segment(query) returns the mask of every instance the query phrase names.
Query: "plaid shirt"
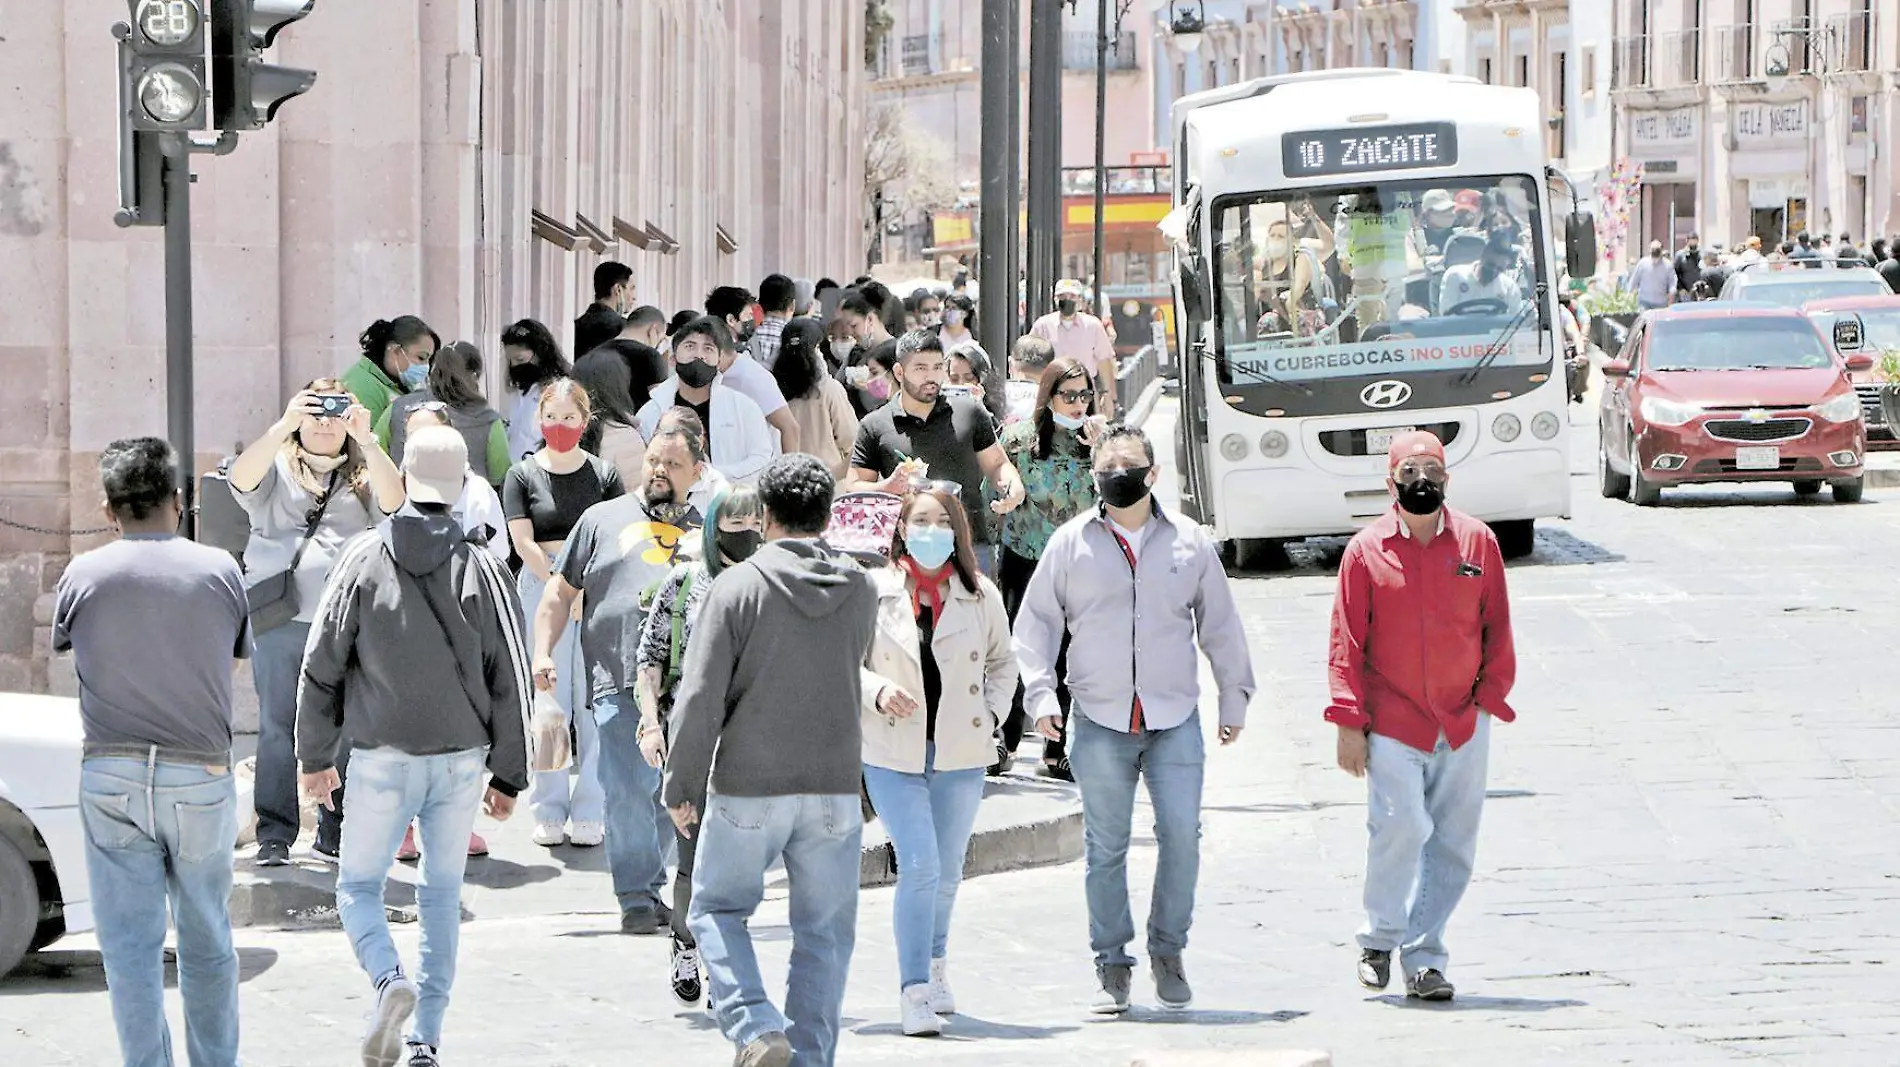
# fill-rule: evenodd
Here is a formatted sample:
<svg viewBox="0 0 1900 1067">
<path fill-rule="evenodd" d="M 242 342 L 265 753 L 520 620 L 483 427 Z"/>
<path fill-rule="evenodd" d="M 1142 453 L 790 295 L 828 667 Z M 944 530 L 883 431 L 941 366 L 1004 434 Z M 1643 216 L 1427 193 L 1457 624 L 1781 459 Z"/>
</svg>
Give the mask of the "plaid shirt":
<svg viewBox="0 0 1900 1067">
<path fill-rule="evenodd" d="M 770 370 L 777 357 L 781 345 L 782 331 L 789 320 L 775 318 L 768 315 L 756 328 L 750 341 L 749 350 L 752 356 L 764 367 Z"/>
</svg>

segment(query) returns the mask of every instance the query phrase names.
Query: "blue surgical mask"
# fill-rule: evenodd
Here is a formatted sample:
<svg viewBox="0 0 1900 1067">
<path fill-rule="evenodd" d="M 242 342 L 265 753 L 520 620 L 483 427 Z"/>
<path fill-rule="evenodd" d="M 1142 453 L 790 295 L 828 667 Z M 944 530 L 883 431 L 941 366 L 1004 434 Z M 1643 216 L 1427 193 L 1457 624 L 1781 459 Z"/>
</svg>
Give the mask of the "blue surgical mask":
<svg viewBox="0 0 1900 1067">
<path fill-rule="evenodd" d="M 415 364 L 405 370 L 402 375 L 403 382 L 410 389 L 416 389 L 423 385 L 429 372 L 429 366 L 425 364 Z"/>
<path fill-rule="evenodd" d="M 942 566 L 950 559 L 955 547 L 953 531 L 947 527 L 923 526 L 908 527 L 905 534 L 905 547 L 907 552 L 919 565 L 928 570 L 933 570 Z"/>
<path fill-rule="evenodd" d="M 1064 429 L 1072 431 L 1078 431 L 1085 425 L 1086 419 L 1066 415 L 1051 409 L 1050 414 L 1055 425 Z"/>
</svg>

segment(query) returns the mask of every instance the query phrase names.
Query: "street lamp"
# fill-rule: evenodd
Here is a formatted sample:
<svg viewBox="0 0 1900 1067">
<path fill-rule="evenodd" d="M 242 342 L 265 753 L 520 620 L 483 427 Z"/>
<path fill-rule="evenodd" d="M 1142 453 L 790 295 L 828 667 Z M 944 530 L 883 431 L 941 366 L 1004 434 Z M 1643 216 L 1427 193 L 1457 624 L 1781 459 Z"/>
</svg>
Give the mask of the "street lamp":
<svg viewBox="0 0 1900 1067">
<path fill-rule="evenodd" d="M 1206 25 L 1205 0 L 1197 0 L 1198 12 L 1185 0 L 1171 4 L 1171 17 L 1170 30 L 1175 42 L 1183 53 L 1196 53 L 1202 41 Z"/>
</svg>

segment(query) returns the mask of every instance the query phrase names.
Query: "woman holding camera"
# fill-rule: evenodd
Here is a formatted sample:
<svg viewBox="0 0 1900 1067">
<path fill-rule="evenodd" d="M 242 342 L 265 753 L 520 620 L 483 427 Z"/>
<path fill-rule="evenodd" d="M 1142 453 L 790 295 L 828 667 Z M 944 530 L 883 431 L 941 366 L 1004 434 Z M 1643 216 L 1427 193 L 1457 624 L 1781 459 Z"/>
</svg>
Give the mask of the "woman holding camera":
<svg viewBox="0 0 1900 1067">
<path fill-rule="evenodd" d="M 244 557 L 254 639 L 252 667 L 261 711 L 255 781 L 258 866 L 284 866 L 299 831 L 298 780 L 294 744 L 297 697 L 304 646 L 329 572 L 345 543 L 399 508 L 405 499 L 402 475 L 375 441 L 369 411 L 355 402 L 340 379 L 315 379 L 292 397 L 281 419 L 233 461 L 227 476 L 234 495 L 251 519 L 251 531 Z M 320 809 L 315 855 L 334 861 L 340 845 L 341 789 L 332 808 Z M 339 755 L 338 772 L 344 775 L 348 752 Z"/>
</svg>

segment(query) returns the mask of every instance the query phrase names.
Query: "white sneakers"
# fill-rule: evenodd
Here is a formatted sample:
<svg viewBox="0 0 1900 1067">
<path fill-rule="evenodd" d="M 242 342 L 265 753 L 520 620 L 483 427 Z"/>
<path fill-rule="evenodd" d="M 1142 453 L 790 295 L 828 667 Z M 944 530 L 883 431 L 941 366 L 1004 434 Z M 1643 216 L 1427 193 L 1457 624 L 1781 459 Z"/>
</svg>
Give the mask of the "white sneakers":
<svg viewBox="0 0 1900 1067">
<path fill-rule="evenodd" d="M 931 962 L 928 1000 L 932 1011 L 941 1017 L 957 1014 L 955 1000 L 946 978 L 947 962 L 945 958 L 935 958 Z"/>
<path fill-rule="evenodd" d="M 563 844 L 566 840 L 565 825 L 561 822 L 537 822 L 532 835 L 532 839 L 535 844 L 546 847 L 554 847 Z"/>
<path fill-rule="evenodd" d="M 577 847 L 597 847 L 605 841 L 606 829 L 603 822 L 574 821 L 568 834 L 568 844 Z"/>
<path fill-rule="evenodd" d="M 929 984 L 916 984 L 904 989 L 901 995 L 901 1024 L 903 1033 L 907 1036 L 937 1036 L 942 1032 L 943 1024 L 941 1019 L 932 1009 Z"/>
<path fill-rule="evenodd" d="M 418 997 L 418 988 L 413 981 L 399 973 L 378 990 L 367 1033 L 361 1046 L 362 1063 L 367 1067 L 394 1067 L 405 1051 L 403 1027 L 415 1008 Z"/>
</svg>

